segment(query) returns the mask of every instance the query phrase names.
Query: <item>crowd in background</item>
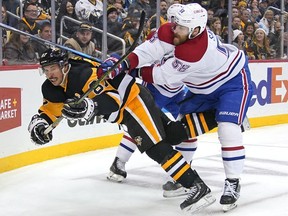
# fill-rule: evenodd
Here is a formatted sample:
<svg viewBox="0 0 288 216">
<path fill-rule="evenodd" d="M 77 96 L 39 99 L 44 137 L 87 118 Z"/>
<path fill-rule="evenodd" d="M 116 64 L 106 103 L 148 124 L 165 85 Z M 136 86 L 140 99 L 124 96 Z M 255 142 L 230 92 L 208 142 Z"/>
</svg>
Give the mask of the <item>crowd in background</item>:
<svg viewBox="0 0 288 216">
<path fill-rule="evenodd" d="M 286 58 L 287 49 L 288 33 L 286 28 L 284 28 L 284 35 L 281 35 L 280 0 L 232 0 L 232 29 L 233 31 L 231 40 L 234 45 L 245 52 L 249 59 L 265 59 Z M 66 38 L 63 42 L 63 45 L 92 56 L 99 57 L 102 46 L 102 34 L 98 32 L 92 31 L 92 26 L 103 30 L 103 3 L 99 0 L 55 0 L 56 6 L 56 31 L 57 43 L 62 43 L 61 35 Z M 108 0 L 107 15 L 107 32 L 125 40 L 127 49 L 132 44 L 135 39 L 139 24 L 141 11 L 145 9 L 146 15 L 146 21 L 144 30 L 138 44 L 142 43 L 151 31 L 155 30 L 156 26 L 156 0 Z M 52 41 L 51 16 L 51 1 L 45 0 L 28 0 L 20 2 L 19 0 L 3 0 L 2 13 L 2 21 L 3 23 L 34 35 L 48 41 Z M 21 35 L 2 29 L 3 64 L 32 64 L 37 63 L 42 52 L 49 47 L 38 40 L 32 39 L 28 36 Z M 204 1 L 182 0 L 160 0 L 160 25 L 167 23 L 167 10 L 170 5 L 175 3 L 186 4 L 195 2 L 200 4 L 207 9 L 208 15 L 208 22 L 207 27 L 217 35 L 222 42 L 227 43 L 229 34 L 228 31 L 228 0 L 208 0 Z M 121 41 L 112 38 L 107 41 L 108 54 L 115 52 L 121 52 L 122 46 Z M 80 22 L 77 26 L 73 21 L 65 18 L 62 27 L 63 33 L 60 35 L 61 20 L 64 15 Z M 281 37 L 284 37 L 284 56 L 281 56 Z M 284 13 L 284 26 L 286 26 L 288 13 Z M 288 11 L 288 0 L 284 1 L 285 11 Z M 19 19 L 14 16 L 8 15 L 7 11 L 20 17 Z M 279 10 L 272 9 L 277 7 Z M 71 52 L 70 57 L 74 56 Z"/>
</svg>

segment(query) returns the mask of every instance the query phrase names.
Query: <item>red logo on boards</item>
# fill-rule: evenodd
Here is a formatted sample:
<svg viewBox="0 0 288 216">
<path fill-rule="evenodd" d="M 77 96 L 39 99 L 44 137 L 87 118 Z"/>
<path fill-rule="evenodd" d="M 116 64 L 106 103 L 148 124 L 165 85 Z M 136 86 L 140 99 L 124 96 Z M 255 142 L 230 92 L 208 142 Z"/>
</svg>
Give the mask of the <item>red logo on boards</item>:
<svg viewBox="0 0 288 216">
<path fill-rule="evenodd" d="M 17 127 L 21 126 L 21 89 L 19 88 L 0 88 L 0 133 Z"/>
</svg>

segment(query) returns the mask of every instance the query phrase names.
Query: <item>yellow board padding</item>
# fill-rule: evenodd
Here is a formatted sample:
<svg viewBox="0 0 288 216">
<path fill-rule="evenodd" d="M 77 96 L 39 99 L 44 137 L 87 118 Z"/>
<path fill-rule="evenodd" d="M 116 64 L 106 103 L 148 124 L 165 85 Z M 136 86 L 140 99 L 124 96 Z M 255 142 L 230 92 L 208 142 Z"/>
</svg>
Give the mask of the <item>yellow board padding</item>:
<svg viewBox="0 0 288 216">
<path fill-rule="evenodd" d="M 249 119 L 249 120 L 251 127 L 251 128 L 267 126 L 275 125 L 280 124 L 287 124 L 288 122 L 288 114 L 284 114 L 282 115 L 278 115 L 262 117 L 254 118 Z"/>
<path fill-rule="evenodd" d="M 250 123 L 250 127 L 253 128 L 259 127 L 270 126 L 280 124 L 287 124 L 288 122 L 288 114 L 282 114 L 284 115 L 280 115 L 268 116 L 264 117 L 250 118 L 248 117 Z M 216 132 L 217 130 L 217 128 L 214 128 L 214 129 L 209 132 Z"/>
<path fill-rule="evenodd" d="M 48 160 L 62 157 L 90 151 L 97 150 L 105 148 L 112 147 L 119 145 L 123 135 L 122 133 L 117 134 L 106 136 L 71 142 L 57 145 L 51 146 L 17 154 L 3 158 L 0 158 L 0 173 L 19 168 L 25 166 L 41 162 Z"/>
</svg>

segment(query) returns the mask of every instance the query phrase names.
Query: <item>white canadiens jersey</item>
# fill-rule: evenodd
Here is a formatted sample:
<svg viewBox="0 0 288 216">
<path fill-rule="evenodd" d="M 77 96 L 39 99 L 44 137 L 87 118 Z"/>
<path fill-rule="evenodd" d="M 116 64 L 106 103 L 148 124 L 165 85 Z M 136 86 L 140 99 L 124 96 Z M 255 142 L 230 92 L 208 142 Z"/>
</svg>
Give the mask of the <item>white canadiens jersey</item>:
<svg viewBox="0 0 288 216">
<path fill-rule="evenodd" d="M 162 65 L 153 68 L 152 75 L 153 83 L 161 85 L 167 84 L 172 87 L 178 87 L 185 84 L 191 92 L 199 94 L 209 94 L 234 77 L 241 71 L 245 63 L 245 55 L 243 51 L 238 50 L 235 46 L 227 44 L 222 44 L 212 31 L 206 30 L 200 35 L 193 39 L 189 40 L 182 44 L 177 46 L 173 46 L 173 33 L 171 29 L 171 23 L 168 23 L 161 26 L 158 31 L 150 40 L 145 42 L 136 48 L 134 52 L 138 57 L 139 62 L 137 68 L 161 58 L 165 55 L 170 52 L 174 53 L 174 57 L 169 59 Z"/>
<path fill-rule="evenodd" d="M 96 4 L 91 3 L 89 0 L 78 0 L 76 4 L 75 5 L 75 12 L 79 20 L 84 21 L 88 21 L 89 19 L 90 14 L 94 15 L 96 17 L 100 17 L 103 13 L 103 4 L 101 1 L 97 0 L 96 0 Z"/>
</svg>

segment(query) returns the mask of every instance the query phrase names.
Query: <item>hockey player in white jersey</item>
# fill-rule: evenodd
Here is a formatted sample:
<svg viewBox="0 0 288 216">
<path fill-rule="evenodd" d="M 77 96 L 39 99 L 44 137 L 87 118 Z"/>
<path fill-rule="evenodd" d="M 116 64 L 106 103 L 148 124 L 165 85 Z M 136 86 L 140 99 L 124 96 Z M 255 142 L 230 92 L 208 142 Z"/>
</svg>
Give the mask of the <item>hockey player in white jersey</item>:
<svg viewBox="0 0 288 216">
<path fill-rule="evenodd" d="M 122 68 L 126 68 L 130 71 L 135 68 L 139 68 L 138 74 L 144 81 L 161 85 L 177 86 L 184 84 L 188 87 L 190 96 L 190 103 L 185 103 L 180 109 L 181 113 L 199 112 L 211 109 L 216 109 L 216 120 L 218 123 L 218 135 L 222 148 L 222 158 L 226 177 L 225 181 L 223 194 L 220 199 L 224 212 L 236 206 L 236 202 L 240 195 L 240 177 L 243 171 L 245 156 L 245 151 L 242 140 L 241 128 L 240 126 L 247 112 L 252 94 L 252 89 L 250 73 L 248 66 L 248 61 L 243 51 L 238 50 L 235 46 L 227 44 L 222 44 L 212 32 L 206 29 L 207 17 L 207 11 L 196 3 L 184 5 L 175 17 L 175 23 L 169 23 L 162 25 L 153 37 L 136 48 L 129 56 Z M 144 66 L 152 63 L 166 54 L 174 52 L 174 57 L 169 59 L 163 64 L 159 66 Z M 181 205 L 184 211 L 189 205 L 189 199 L 186 205 Z"/>
</svg>

